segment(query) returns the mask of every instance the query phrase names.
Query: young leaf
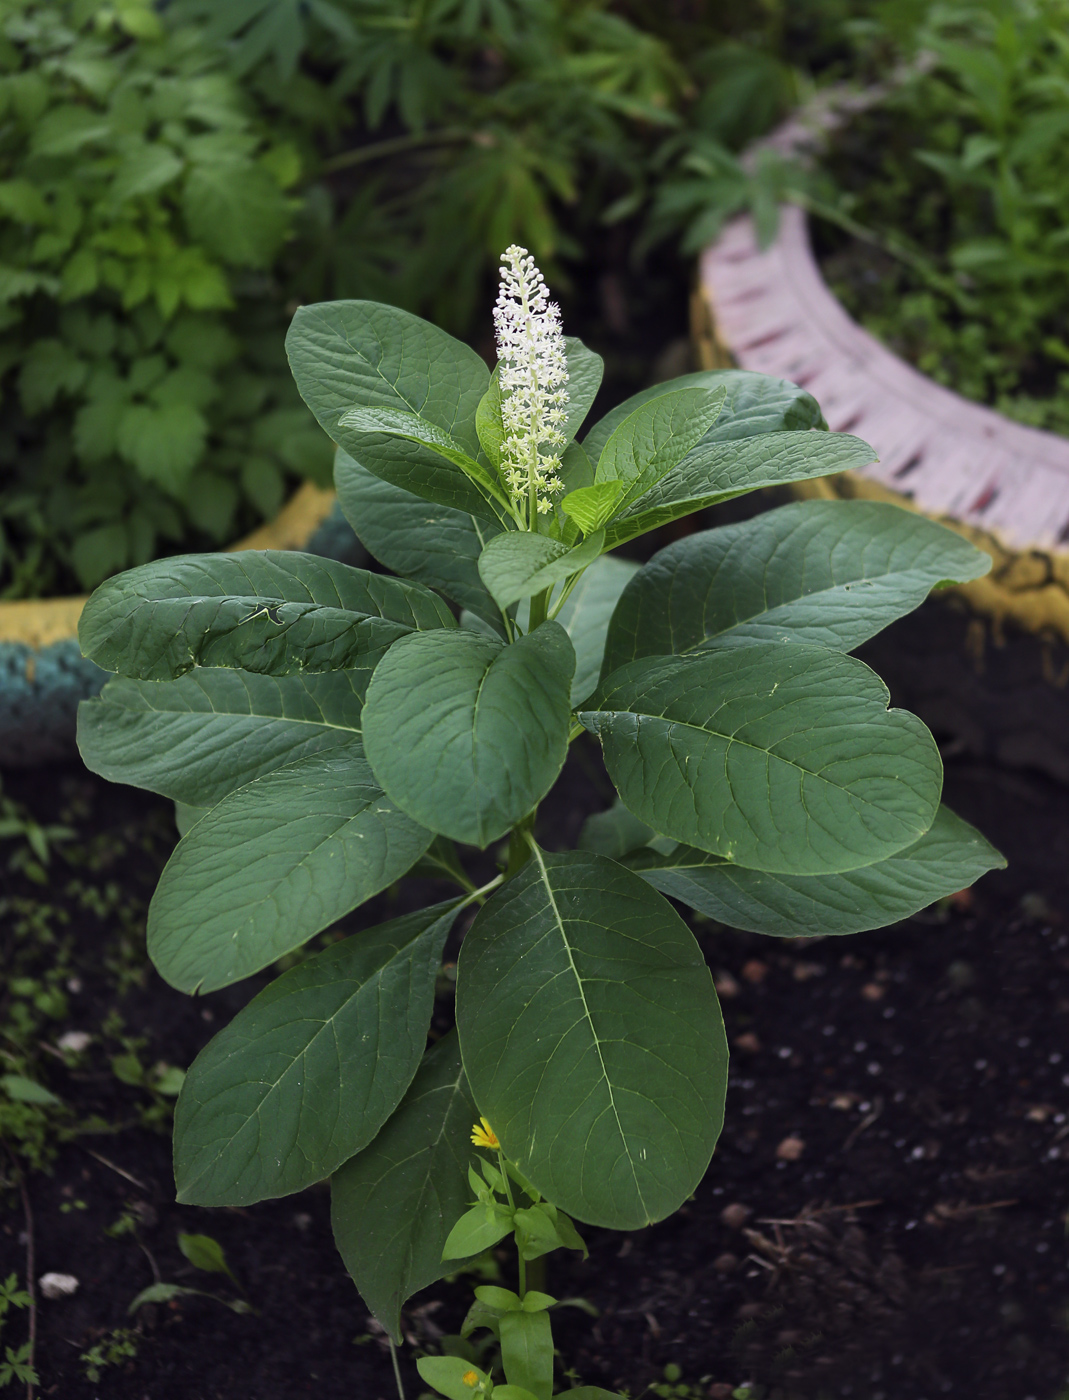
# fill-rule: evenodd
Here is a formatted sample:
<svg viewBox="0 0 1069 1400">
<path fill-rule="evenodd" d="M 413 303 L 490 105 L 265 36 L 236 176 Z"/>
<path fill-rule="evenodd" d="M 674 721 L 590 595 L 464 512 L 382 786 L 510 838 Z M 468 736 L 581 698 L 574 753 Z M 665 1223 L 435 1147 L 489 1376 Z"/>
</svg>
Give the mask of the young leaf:
<svg viewBox="0 0 1069 1400">
<path fill-rule="evenodd" d="M 281 766 L 313 754 L 359 745 L 361 705 L 370 673 L 350 670 L 281 677 L 265 676 L 237 670 L 200 667 L 169 683 L 114 678 L 96 699 L 81 702 L 78 714 L 78 745 L 87 767 L 112 781 L 129 783 L 193 806 L 210 807 L 233 790 Z"/>
<path fill-rule="evenodd" d="M 685 654 L 730 640 L 799 641 L 849 651 L 916 606 L 943 580 L 966 581 L 988 572 L 991 558 L 951 530 L 893 505 L 859 501 L 810 501 L 784 506 L 747 521 L 688 536 L 658 552 L 630 582 L 613 617 L 606 646 L 605 675 L 641 655 Z"/>
<path fill-rule="evenodd" d="M 402 811 L 444 835 L 483 847 L 502 835 L 546 794 L 559 772 L 567 752 L 574 651 L 563 627 L 547 622 L 509 646 L 465 630 L 406 637 L 387 653 L 371 681 L 363 714 L 365 748 L 375 776 Z"/>
<path fill-rule="evenodd" d="M 460 472 L 443 472 L 441 458 L 427 447 L 341 425 L 341 417 L 355 406 L 399 409 L 418 416 L 449 434 L 472 459 L 480 453 L 474 414 L 489 384 L 489 372 L 478 354 L 437 327 L 398 308 L 365 301 L 340 301 L 303 307 L 296 313 L 287 336 L 287 352 L 299 391 L 328 435 L 373 474 L 427 499 L 495 521 L 499 516 L 480 490 Z"/>
<path fill-rule="evenodd" d="M 856 437 L 826 432 L 777 432 L 739 441 L 716 442 L 714 428 L 710 441 L 702 442 L 679 464 L 642 495 L 630 500 L 606 527 L 606 549 L 611 549 L 628 540 L 718 502 L 761 488 L 862 468 L 875 460 L 873 449 Z"/>
<path fill-rule="evenodd" d="M 557 620 L 567 631 L 576 653 L 576 668 L 571 691 L 571 705 L 576 707 L 586 701 L 595 689 L 602 662 L 606 636 L 612 614 L 622 591 L 639 566 L 631 561 L 603 555 L 587 568 L 557 615 Z"/>
<path fill-rule="evenodd" d="M 841 874 L 805 875 L 774 874 L 743 868 L 692 848 L 680 846 L 666 854 L 650 849 L 634 850 L 625 863 L 661 892 L 728 926 L 784 937 L 849 934 L 884 927 L 907 918 L 938 899 L 970 886 L 987 871 L 1005 866 L 1005 859 L 973 828 L 941 805 L 932 826 L 918 841 L 882 861 Z"/>
<path fill-rule="evenodd" d="M 548 854 L 537 850 L 524 868 L 486 902 L 464 940 L 458 968 L 457 1024 L 472 1091 L 508 1156 L 545 1196 L 582 1221 L 622 1229 L 634 1229 L 669 1215 L 689 1195 L 705 1171 L 722 1123 L 726 1083 L 727 1051 L 722 1020 L 707 966 L 690 932 L 671 906 L 633 874 L 610 860 L 589 853 Z"/>
<path fill-rule="evenodd" d="M 585 535 L 590 535 L 604 527 L 611 518 L 627 488 L 625 480 L 609 480 L 570 491 L 563 499 L 560 505 L 565 515 L 571 518 Z"/>
<path fill-rule="evenodd" d="M 370 1311 L 393 1338 L 400 1339 L 400 1309 L 409 1297 L 456 1267 L 442 1261 L 442 1248 L 453 1225 L 467 1207 L 469 1196 L 466 1169 L 471 1152 L 470 1133 L 478 1113 L 464 1077 L 457 1038 L 453 1031 L 436 1043 L 426 1054 L 404 1098 L 370 1145 L 335 1172 L 331 1180 L 331 1213 L 335 1240 L 346 1266 Z"/>
<path fill-rule="evenodd" d="M 374 476 L 340 448 L 336 456 L 335 477 L 341 505 L 362 543 L 375 558 L 393 572 L 438 590 L 501 630 L 500 611 L 480 579 L 477 560 L 489 541 L 501 531 L 502 526 L 424 499 Z"/>
<path fill-rule="evenodd" d="M 183 837 L 163 872 L 148 913 L 148 952 L 164 979 L 185 992 L 213 991 L 249 976 L 301 944 L 405 873 L 428 847 L 433 834 L 414 823 L 385 797 L 366 763 L 348 751 L 307 757 L 263 776 L 227 796 Z"/>
<path fill-rule="evenodd" d="M 476 413 L 476 430 L 482 450 L 494 469 L 499 469 L 504 435 L 504 428 L 502 419 L 499 365 L 491 374 L 489 386 L 479 404 Z"/>
<path fill-rule="evenodd" d="M 496 1204 L 478 1205 L 468 1210 L 454 1225 L 442 1247 L 442 1260 L 447 1262 L 475 1256 L 492 1247 L 513 1230 L 513 1212 L 507 1206 Z"/>
<path fill-rule="evenodd" d="M 614 671 L 595 696 L 599 709 L 581 712 L 579 719 L 601 739 L 607 768 L 622 798 L 634 815 L 658 832 L 750 868 L 794 874 L 815 874 L 857 869 L 911 845 L 931 826 L 938 804 L 943 772 L 936 744 L 922 722 L 906 711 L 888 709 L 888 691 L 876 675 L 855 658 L 811 646 L 756 643 L 682 658 L 643 658 Z"/>
<path fill-rule="evenodd" d="M 508 509 L 508 498 L 498 478 L 462 449 L 448 433 L 414 414 L 398 409 L 377 407 L 351 410 L 343 415 L 340 421 L 341 425 L 361 433 L 376 433 L 424 445 L 458 468 L 488 496 Z"/>
<path fill-rule="evenodd" d="M 487 545 L 478 562 L 480 576 L 499 607 L 504 610 L 521 599 L 541 592 L 592 564 L 600 555 L 605 535 L 599 530 L 574 548 L 537 533 L 511 531 L 498 535 Z"/>
<path fill-rule="evenodd" d="M 447 1356 L 424 1356 L 417 1359 L 416 1365 L 421 1378 L 449 1400 L 470 1400 L 479 1385 L 486 1386 L 490 1378 L 479 1367 L 459 1357 Z M 494 1390 L 499 1393 L 499 1388 L 495 1386 Z"/>
<path fill-rule="evenodd" d="M 227 1264 L 222 1246 L 213 1238 L 206 1235 L 179 1233 L 178 1238 L 179 1247 L 186 1259 L 198 1269 L 208 1272 L 222 1273 L 233 1280 L 234 1276 Z"/>
<path fill-rule="evenodd" d="M 324 1179 L 370 1142 L 403 1098 L 423 1055 L 442 949 L 457 908 L 454 903 L 436 905 L 345 939 L 283 974 L 260 993 L 201 1051 L 188 1072 L 174 1113 L 175 1177 L 180 1203 L 212 1206 L 243 1205 L 295 1192 Z"/>
<path fill-rule="evenodd" d="M 422 586 L 294 551 L 246 551 L 235 554 L 192 555 L 160 560 L 129 571 L 101 585 L 87 602 L 78 625 L 82 652 L 103 667 L 143 680 L 171 680 L 198 666 L 222 666 L 275 674 L 360 666 L 361 658 L 417 628 L 455 628 L 455 620 L 444 602 Z"/>
<path fill-rule="evenodd" d="M 507 1313 L 500 1319 L 499 1330 L 503 1368 L 508 1384 L 525 1388 L 539 1400 L 552 1400 L 554 1351 L 550 1318 L 546 1311 L 533 1312 L 520 1311 Z"/>
<path fill-rule="evenodd" d="M 620 423 L 606 443 L 595 468 L 595 483 L 623 482 L 625 490 L 614 508 L 618 510 L 650 489 L 684 459 L 714 424 L 723 407 L 725 391 L 722 387 L 716 390 L 694 388 L 671 391 L 646 402 Z"/>
</svg>

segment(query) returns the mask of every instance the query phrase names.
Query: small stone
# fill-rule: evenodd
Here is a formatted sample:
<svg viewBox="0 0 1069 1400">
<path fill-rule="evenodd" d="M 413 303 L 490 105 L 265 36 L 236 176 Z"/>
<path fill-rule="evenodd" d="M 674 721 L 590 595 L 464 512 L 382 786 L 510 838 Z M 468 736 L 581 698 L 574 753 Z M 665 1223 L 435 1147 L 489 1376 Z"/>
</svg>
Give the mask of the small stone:
<svg viewBox="0 0 1069 1400">
<path fill-rule="evenodd" d="M 731 1383 L 716 1383 L 709 1387 L 708 1394 L 711 1400 L 730 1400 L 733 1395 L 735 1388 Z"/>
<path fill-rule="evenodd" d="M 743 978 L 752 984 L 757 985 L 761 983 L 767 975 L 768 965 L 757 959 L 751 959 L 745 963 L 741 971 Z"/>
<path fill-rule="evenodd" d="M 824 970 L 823 965 L 813 962 L 800 961 L 795 964 L 792 971 L 792 976 L 795 981 L 802 982 L 823 974 Z"/>
<path fill-rule="evenodd" d="M 726 1274 L 733 1272 L 737 1267 L 739 1262 L 738 1257 L 729 1252 L 725 1252 L 717 1257 L 713 1262 L 712 1267 L 717 1273 Z"/>
<path fill-rule="evenodd" d="M 721 971 L 714 979 L 714 985 L 718 996 L 723 999 L 729 999 L 739 996 L 739 985 L 735 978 L 728 972 Z"/>
<path fill-rule="evenodd" d="M 306 1212 L 299 1212 L 293 1216 L 292 1222 L 295 1227 L 303 1233 L 307 1230 L 312 1223 L 312 1216 Z"/>
<path fill-rule="evenodd" d="M 805 1142 L 801 1138 L 792 1135 L 782 1140 L 776 1150 L 776 1157 L 781 1160 L 791 1162 L 799 1160 L 805 1151 Z"/>
<path fill-rule="evenodd" d="M 71 1030 L 67 1032 L 58 1039 L 57 1046 L 61 1051 L 77 1054 L 82 1053 L 91 1042 L 92 1036 L 84 1031 Z"/>
<path fill-rule="evenodd" d="M 73 995 L 77 995 L 81 993 L 83 989 L 83 984 L 81 978 L 77 976 L 73 976 L 68 978 L 65 985 L 68 991 Z"/>
<path fill-rule="evenodd" d="M 1029 1108 L 1026 1114 L 1026 1118 L 1031 1121 L 1042 1123 L 1046 1121 L 1054 1114 L 1055 1110 L 1054 1106 L 1046 1103 L 1040 1103 Z"/>
<path fill-rule="evenodd" d="M 850 1111 L 859 1101 L 859 1096 L 850 1092 L 841 1092 L 834 1095 L 830 1101 L 830 1106 L 835 1109 L 842 1111 Z"/>
<path fill-rule="evenodd" d="M 79 1289 L 79 1280 L 74 1276 L 57 1272 L 49 1272 L 38 1278 L 38 1286 L 42 1295 L 47 1299 L 54 1300 L 71 1296 Z"/>
<path fill-rule="evenodd" d="M 730 1229 L 741 1229 L 752 1213 L 751 1208 L 741 1203 L 730 1203 L 721 1210 L 720 1217 L 722 1223 Z"/>
<path fill-rule="evenodd" d="M 751 1032 L 744 1032 L 735 1038 L 733 1043 L 736 1049 L 746 1052 L 755 1053 L 761 1050 L 761 1043 L 757 1035 Z"/>
<path fill-rule="evenodd" d="M 885 993 L 885 989 L 877 983 L 873 982 L 869 982 L 864 985 L 861 990 L 861 995 L 866 999 L 870 1001 L 877 1001 L 882 999 Z"/>
</svg>

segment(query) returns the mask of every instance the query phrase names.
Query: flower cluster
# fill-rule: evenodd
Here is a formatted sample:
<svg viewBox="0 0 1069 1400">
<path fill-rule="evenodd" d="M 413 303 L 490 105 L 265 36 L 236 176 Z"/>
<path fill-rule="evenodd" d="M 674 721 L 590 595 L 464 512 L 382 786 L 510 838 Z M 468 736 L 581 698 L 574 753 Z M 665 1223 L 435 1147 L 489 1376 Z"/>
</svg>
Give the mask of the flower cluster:
<svg viewBox="0 0 1069 1400">
<path fill-rule="evenodd" d="M 507 485 L 521 507 L 525 505 L 528 528 L 533 528 L 535 511 L 547 514 L 552 508 L 551 497 L 563 488 L 558 475 L 561 460 L 554 450 L 565 445 L 564 426 L 567 402 L 567 361 L 559 307 L 550 302 L 543 276 L 525 249 L 512 244 L 502 256 L 501 284 L 494 314 L 500 372 L 504 437 L 501 465 Z"/>
</svg>

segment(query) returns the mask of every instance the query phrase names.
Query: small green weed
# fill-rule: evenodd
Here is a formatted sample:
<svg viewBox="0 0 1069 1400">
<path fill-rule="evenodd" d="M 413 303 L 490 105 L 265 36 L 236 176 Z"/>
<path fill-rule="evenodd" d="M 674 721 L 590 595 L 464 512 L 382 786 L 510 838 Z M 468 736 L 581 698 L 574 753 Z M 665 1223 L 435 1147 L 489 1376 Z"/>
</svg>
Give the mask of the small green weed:
<svg viewBox="0 0 1069 1400">
<path fill-rule="evenodd" d="M 92 1347 L 80 1356 L 84 1376 L 92 1383 L 98 1383 L 105 1369 L 137 1356 L 142 1335 L 136 1329 L 126 1328 L 113 1328 Z"/>
</svg>

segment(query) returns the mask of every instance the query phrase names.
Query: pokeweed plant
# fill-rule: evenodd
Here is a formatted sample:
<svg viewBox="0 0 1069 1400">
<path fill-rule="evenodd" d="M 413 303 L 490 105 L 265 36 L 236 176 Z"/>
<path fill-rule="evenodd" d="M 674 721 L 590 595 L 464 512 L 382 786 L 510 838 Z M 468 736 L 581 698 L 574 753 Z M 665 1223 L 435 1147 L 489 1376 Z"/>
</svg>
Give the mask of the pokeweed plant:
<svg viewBox="0 0 1069 1400">
<path fill-rule="evenodd" d="M 948 580 L 971 580 L 989 559 L 951 531 L 896 507 L 864 502 L 804 502 L 678 540 L 640 567 L 610 552 L 647 531 L 746 491 L 866 465 L 873 451 L 855 437 L 828 432 L 812 396 L 784 381 L 735 370 L 692 374 L 637 394 L 578 437 L 600 381 L 601 360 L 563 330 L 534 261 L 516 246 L 506 251 L 496 321 L 500 360 L 492 375 L 473 350 L 406 311 L 362 301 L 305 306 L 294 317 L 287 346 L 300 393 L 335 442 L 338 495 L 362 542 L 395 577 L 292 552 L 194 555 L 145 565 L 104 583 L 86 605 L 79 634 L 85 653 L 119 675 L 80 710 L 80 749 L 94 771 L 174 798 L 184 834 L 163 873 L 148 916 L 148 949 L 163 978 L 186 993 L 210 992 L 262 971 L 410 871 L 451 880 L 460 894 L 338 941 L 279 975 L 201 1052 L 186 1076 L 174 1119 L 178 1200 L 203 1206 L 245 1205 L 331 1179 L 335 1239 L 366 1303 L 393 1339 L 408 1296 L 511 1233 L 519 1246 L 518 1290 L 480 1287 L 464 1330 L 489 1329 L 506 1380 L 498 1385 L 466 1341 L 419 1366 L 442 1395 L 550 1400 L 554 1381 L 549 1295 L 526 1287 L 525 1264 L 555 1248 L 583 1248 L 573 1221 L 632 1230 L 669 1216 L 702 1180 L 723 1121 L 728 1060 L 723 1021 L 703 952 L 666 895 L 727 924 L 774 935 L 848 933 L 894 923 L 1002 862 L 978 832 L 940 805 L 941 762 L 931 735 L 850 651 Z M 588 821 L 576 851 L 544 846 L 537 813 L 584 730 L 596 737 L 620 801 Z M 456 1028 L 426 1049 L 440 959 L 451 930 L 474 904 L 457 965 Z"/>
</svg>

